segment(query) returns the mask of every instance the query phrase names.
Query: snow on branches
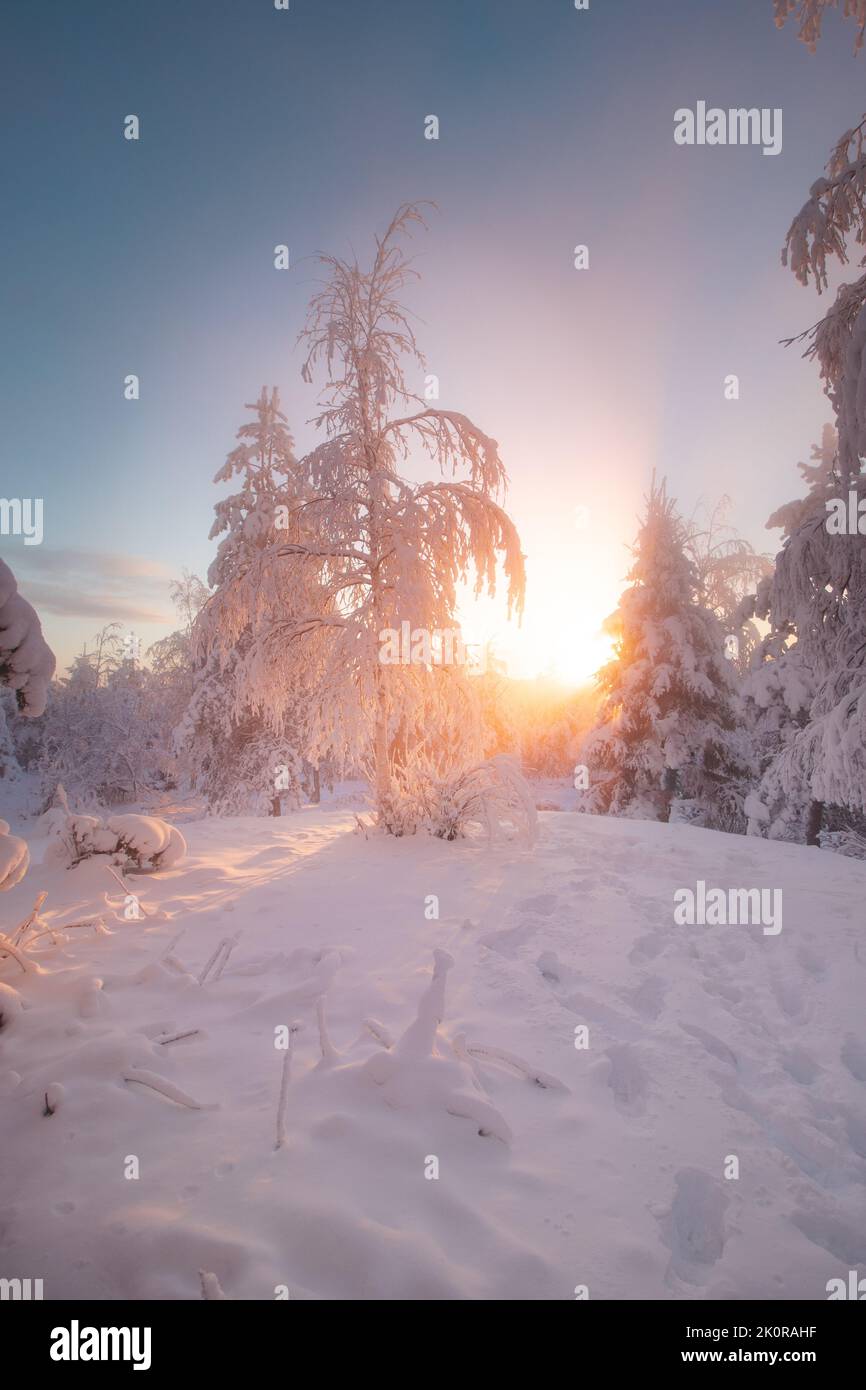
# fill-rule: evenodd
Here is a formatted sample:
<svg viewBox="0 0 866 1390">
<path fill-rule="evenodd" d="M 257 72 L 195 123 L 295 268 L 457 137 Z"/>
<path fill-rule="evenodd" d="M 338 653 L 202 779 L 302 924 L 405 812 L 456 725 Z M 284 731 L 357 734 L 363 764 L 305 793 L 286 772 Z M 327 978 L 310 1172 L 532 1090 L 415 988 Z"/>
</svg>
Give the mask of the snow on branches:
<svg viewBox="0 0 866 1390">
<path fill-rule="evenodd" d="M 735 687 L 730 662 L 725 659 L 722 627 L 714 613 L 699 602 L 697 569 L 685 552 L 687 533 L 664 486 L 653 484 L 634 552 L 629 584 L 606 627 L 616 639 L 615 658 L 598 674 L 602 697 L 598 725 L 589 736 L 578 758 L 589 768 L 589 784 L 583 800 L 587 810 L 667 820 L 674 796 L 693 801 L 698 811 L 710 821 L 717 816 L 723 791 L 735 784 L 742 771 L 735 739 Z"/>
<path fill-rule="evenodd" d="M 19 712 L 28 717 L 37 717 L 44 713 L 50 683 L 55 669 L 55 657 L 44 640 L 40 623 L 34 608 L 19 594 L 14 574 L 0 558 L 0 684 L 15 690 Z"/>
<path fill-rule="evenodd" d="M 238 713 L 244 703 L 275 733 L 302 721 L 302 752 L 314 762 L 329 757 L 337 767 L 370 766 L 382 824 L 399 760 L 420 740 L 437 741 L 468 694 L 459 670 L 435 671 L 417 665 L 389 667 L 380 661 L 380 634 L 405 622 L 428 631 L 454 629 L 458 586 L 474 575 L 476 591 L 494 592 L 500 566 L 505 576 L 509 608 L 521 612 L 525 579 L 518 533 L 503 507 L 506 478 L 496 442 L 461 412 L 431 408 L 411 390 L 405 371 L 426 366 L 399 295 L 413 275 L 400 240 L 424 220 L 419 206 L 400 207 L 377 247 L 370 270 L 327 254 L 320 257 L 326 280 L 312 300 L 302 337 L 306 350 L 302 376 L 310 383 L 321 366 L 328 372 L 314 423 L 326 437 L 297 464 L 286 462 L 283 492 L 270 536 L 257 525 L 251 541 L 244 521 L 243 563 L 212 571 L 218 590 L 202 613 L 198 634 L 202 660 L 215 656 L 220 671 L 236 664 Z M 429 457 L 440 477 L 416 484 L 402 476 L 399 465 L 412 454 Z M 253 437 L 257 458 L 275 426 L 260 403 Z M 467 742 L 464 764 L 478 754 Z"/>
<path fill-rule="evenodd" d="M 840 0 L 773 0 L 775 25 L 781 29 L 792 14 L 798 25 L 798 36 L 813 52 L 821 35 L 822 23 L 826 12 L 830 9 L 838 9 Z M 844 0 L 843 17 L 854 19 L 859 28 L 855 42 L 855 51 L 862 47 L 866 30 L 866 0 Z"/>
<path fill-rule="evenodd" d="M 866 809 L 866 571 L 862 537 L 856 527 L 830 528 L 827 509 L 860 508 L 866 495 L 866 479 L 862 461 L 866 455 L 866 274 L 855 281 L 839 288 L 834 306 L 817 325 L 799 337 L 807 339 L 806 355 L 816 357 L 836 416 L 838 440 L 833 460 L 819 458 L 807 499 L 782 509 L 769 522 L 786 526 L 785 543 L 763 601 L 771 626 L 771 639 L 786 646 L 796 633 L 796 654 L 815 690 L 807 721 L 785 744 L 763 776 L 775 794 L 814 798 L 809 814 L 820 825 L 822 802 L 862 811 Z M 819 292 L 827 288 L 827 257 L 847 263 L 849 244 L 866 247 L 866 115 L 834 146 L 824 176 L 812 186 L 809 199 L 790 226 L 781 258 L 804 286 L 812 277 Z M 797 11 L 801 38 L 814 48 L 828 0 L 802 0 Z M 866 0 L 845 0 L 844 14 L 857 20 L 859 49 L 866 31 Z M 776 0 L 776 21 L 781 25 L 796 6 L 790 0 Z M 820 454 L 828 452 L 826 435 Z"/>
</svg>

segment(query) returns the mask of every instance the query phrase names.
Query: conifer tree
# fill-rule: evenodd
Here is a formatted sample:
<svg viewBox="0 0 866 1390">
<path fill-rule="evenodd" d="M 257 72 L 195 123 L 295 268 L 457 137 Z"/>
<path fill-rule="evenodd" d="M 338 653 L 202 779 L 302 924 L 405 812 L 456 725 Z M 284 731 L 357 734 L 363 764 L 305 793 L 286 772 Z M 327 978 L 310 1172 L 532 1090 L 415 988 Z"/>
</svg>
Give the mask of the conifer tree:
<svg viewBox="0 0 866 1390">
<path fill-rule="evenodd" d="M 615 639 L 615 657 L 598 675 L 602 698 L 597 725 L 584 744 L 578 760 L 588 768 L 589 786 L 583 797 L 583 809 L 662 820 L 669 819 L 673 800 L 691 802 L 693 813 L 709 824 L 730 813 L 734 790 L 745 770 L 736 736 L 735 681 L 724 653 L 724 630 L 714 614 L 698 602 L 698 572 L 685 553 L 687 532 L 664 485 L 653 482 L 636 542 L 629 583 L 606 627 Z"/>
</svg>

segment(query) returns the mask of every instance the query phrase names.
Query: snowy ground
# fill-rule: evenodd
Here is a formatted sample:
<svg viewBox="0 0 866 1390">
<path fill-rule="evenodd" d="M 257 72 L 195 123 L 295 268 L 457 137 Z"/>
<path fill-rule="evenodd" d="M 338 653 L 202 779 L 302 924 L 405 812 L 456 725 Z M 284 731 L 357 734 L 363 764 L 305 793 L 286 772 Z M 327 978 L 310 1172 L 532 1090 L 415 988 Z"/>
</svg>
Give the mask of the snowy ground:
<svg viewBox="0 0 866 1390">
<path fill-rule="evenodd" d="M 51 926 L 101 913 L 110 934 L 76 929 L 58 946 L 43 938 L 39 974 L 2 960 L 0 975 L 29 1005 L 15 1017 L 7 995 L 0 1039 L 0 1276 L 44 1278 L 46 1298 L 199 1298 L 199 1268 L 216 1274 L 228 1298 L 269 1299 L 284 1285 L 292 1299 L 572 1299 L 579 1284 L 594 1298 L 825 1298 L 826 1280 L 866 1266 L 866 1041 L 864 1025 L 866 865 L 831 854 L 684 828 L 544 812 L 536 850 L 360 837 L 349 809 L 306 810 L 284 819 L 184 823 L 190 857 L 173 872 L 133 880 L 149 919 L 124 921 L 121 892 L 98 861 L 67 871 L 37 865 L 0 904 L 0 924 L 9 930 L 46 888 Z M 757 926 L 675 927 L 672 893 L 701 879 L 721 886 L 782 888 L 784 929 L 773 937 Z M 363 1027 L 370 1017 L 399 1041 L 431 983 L 434 949 L 444 952 L 426 1014 L 439 1013 L 436 991 L 445 983 L 444 1019 L 432 1048 L 424 1019 L 388 1052 Z M 274 1148 L 283 1054 L 274 1047 L 274 1028 L 300 1020 L 285 1111 L 285 1145 Z M 463 1050 L 482 1045 L 515 1054 L 565 1091 Z M 220 939 L 241 935 L 220 978 L 196 981 Z M 164 1078 L 206 1108 L 190 1110 L 128 1076 Z M 321 1066 L 314 1000 L 322 994 L 336 1059 Z M 64 1088 L 58 1109 L 46 1117 L 44 1093 L 55 1082 Z M 440 919 L 424 916 L 427 895 L 438 895 Z M 589 1049 L 575 1048 L 576 1026 L 589 1026 Z M 724 1179 L 727 1156 L 739 1158 L 739 1179 Z"/>
</svg>

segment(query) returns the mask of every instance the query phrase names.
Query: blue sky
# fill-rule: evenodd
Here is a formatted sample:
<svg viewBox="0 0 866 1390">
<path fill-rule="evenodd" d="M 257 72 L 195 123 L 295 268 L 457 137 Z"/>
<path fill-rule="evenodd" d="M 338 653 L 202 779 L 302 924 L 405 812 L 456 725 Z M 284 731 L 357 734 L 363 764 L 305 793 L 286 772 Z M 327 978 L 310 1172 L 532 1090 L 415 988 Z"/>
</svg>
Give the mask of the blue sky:
<svg viewBox="0 0 866 1390">
<path fill-rule="evenodd" d="M 813 367 L 777 341 L 813 323 L 828 305 L 779 266 L 783 236 L 839 135 L 862 116 L 865 59 L 852 56 L 854 30 L 832 14 L 816 55 L 773 25 L 771 0 L 593 0 L 585 13 L 566 0 L 295 0 L 281 13 L 266 0 L 149 0 L 149 4 L 14 2 L 4 7 L 1 175 L 5 196 L 0 314 L 5 337 L 0 496 L 44 497 L 46 538 L 40 548 L 0 536 L 0 552 L 16 571 L 62 661 L 112 617 L 152 641 L 170 614 L 167 580 L 184 566 L 203 574 L 212 555 L 213 478 L 262 383 L 278 384 L 299 447 L 311 445 L 315 390 L 301 382 L 297 340 L 320 249 L 364 257 L 400 202 L 429 197 L 440 207 L 416 247 L 422 280 L 409 298 L 444 404 L 466 411 L 497 439 L 512 480 L 510 506 L 528 551 L 529 599 L 524 637 L 508 633 L 494 604 L 477 611 L 478 634 L 501 637 L 514 669 L 578 673 L 596 627 L 615 600 L 642 495 L 653 470 L 665 474 L 684 511 L 729 492 L 734 523 L 761 548 L 776 549 L 764 519 L 800 487 L 796 467 L 830 415 Z M 675 146 L 673 111 L 696 104 L 783 108 L 783 153 L 772 159 L 756 148 Z M 273 269 L 273 246 L 289 244 L 293 269 Z M 141 117 L 140 142 L 122 139 L 128 112 Z M 140 375 L 141 400 L 124 401 L 123 378 Z M 590 246 L 590 270 L 573 269 L 573 246 Z M 724 401 L 725 374 L 740 376 L 740 400 Z M 439 115 L 440 140 L 422 138 L 427 114 Z M 578 506 L 589 508 L 590 528 L 574 527 Z"/>
</svg>

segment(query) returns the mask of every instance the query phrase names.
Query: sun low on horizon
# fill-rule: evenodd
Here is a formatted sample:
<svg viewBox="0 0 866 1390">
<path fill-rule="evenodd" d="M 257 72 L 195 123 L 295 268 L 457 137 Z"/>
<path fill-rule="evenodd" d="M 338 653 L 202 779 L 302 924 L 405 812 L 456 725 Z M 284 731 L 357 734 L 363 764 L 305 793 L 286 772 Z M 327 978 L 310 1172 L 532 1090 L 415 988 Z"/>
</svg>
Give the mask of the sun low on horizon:
<svg viewBox="0 0 866 1390">
<path fill-rule="evenodd" d="M 563 505 L 564 524 L 542 536 L 530 524 L 527 529 L 526 560 L 527 579 L 525 605 L 520 621 L 513 613 L 509 619 L 503 583 L 499 582 L 495 596 L 476 596 L 469 585 L 460 592 L 458 614 L 466 641 L 484 647 L 503 668 L 503 674 L 518 680 L 547 678 L 565 687 L 576 688 L 589 684 L 613 655 L 613 639 L 604 629 L 605 620 L 615 609 L 627 580 L 628 556 L 623 536 L 613 531 L 606 518 L 632 514 L 633 506 L 614 508 L 611 498 L 609 514 L 598 514 L 594 527 L 573 506 Z"/>
</svg>

